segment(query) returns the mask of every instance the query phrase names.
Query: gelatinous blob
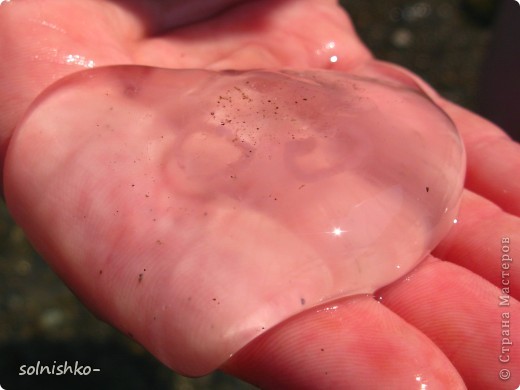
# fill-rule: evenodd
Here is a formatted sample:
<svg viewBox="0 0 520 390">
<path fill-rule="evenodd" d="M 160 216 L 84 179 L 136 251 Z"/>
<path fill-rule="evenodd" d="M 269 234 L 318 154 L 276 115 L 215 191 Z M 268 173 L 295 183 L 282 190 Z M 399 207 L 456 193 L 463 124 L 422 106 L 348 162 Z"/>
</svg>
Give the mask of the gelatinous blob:
<svg viewBox="0 0 520 390">
<path fill-rule="evenodd" d="M 197 70 L 163 70 L 134 67 L 116 67 L 83 72 L 54 86 L 38 100 L 11 141 L 7 162 L 6 191 L 8 204 L 35 244 L 91 308 L 134 337 L 175 370 L 196 376 L 214 369 L 253 338 L 296 313 L 340 296 L 372 292 L 406 274 L 438 243 L 452 225 L 462 188 L 465 162 L 462 144 L 450 120 L 422 93 L 407 86 L 373 81 L 342 73 L 285 71 L 213 72 Z"/>
</svg>

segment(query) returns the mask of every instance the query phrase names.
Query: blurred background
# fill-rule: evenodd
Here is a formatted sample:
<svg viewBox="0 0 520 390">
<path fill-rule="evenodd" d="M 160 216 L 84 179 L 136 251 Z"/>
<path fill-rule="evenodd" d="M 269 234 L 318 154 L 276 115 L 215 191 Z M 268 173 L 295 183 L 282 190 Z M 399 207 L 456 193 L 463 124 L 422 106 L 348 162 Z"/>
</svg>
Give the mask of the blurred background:
<svg viewBox="0 0 520 390">
<path fill-rule="evenodd" d="M 29 389 L 58 389 L 65 388 L 190 390 L 195 389 L 253 389 L 253 387 L 220 373 L 201 378 L 191 379 L 176 375 L 159 363 L 141 347 L 91 315 L 31 248 L 20 229 L 13 223 L 3 203 L 0 207 L 0 385 L 8 390 Z M 518 137 L 519 118 L 512 105 L 519 90 L 519 77 L 514 77 L 513 71 L 520 69 L 518 44 L 513 40 L 519 38 L 520 6 L 512 0 L 425 0 L 421 1 L 387 0 L 382 1 L 346 0 L 341 3 L 348 10 L 359 33 L 378 58 L 397 63 L 414 71 L 432 85 L 445 97 L 467 108 L 481 112 L 508 129 L 511 134 Z M 64 360 L 100 368 L 101 372 L 87 377 L 67 376 L 59 377 L 46 375 L 37 377 L 17 376 L 21 364 L 51 363 L 61 364 Z"/>
</svg>

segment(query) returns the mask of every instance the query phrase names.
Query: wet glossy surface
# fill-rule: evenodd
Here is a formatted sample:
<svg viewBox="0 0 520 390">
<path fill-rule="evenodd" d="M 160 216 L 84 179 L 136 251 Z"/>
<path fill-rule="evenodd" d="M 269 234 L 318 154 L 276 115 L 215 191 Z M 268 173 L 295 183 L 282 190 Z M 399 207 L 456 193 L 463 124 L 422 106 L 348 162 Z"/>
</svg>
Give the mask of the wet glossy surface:
<svg viewBox="0 0 520 390">
<path fill-rule="evenodd" d="M 77 286 L 77 291 L 95 310 L 121 328 L 127 312 L 134 312 L 133 329 L 125 329 L 175 370 L 197 375 L 215 368 L 250 340 L 285 319 L 312 306 L 340 296 L 372 292 L 409 272 L 445 236 L 455 217 L 464 175 L 464 155 L 460 139 L 448 118 L 418 91 L 332 72 L 239 72 L 173 71 L 128 67 L 90 70 L 60 83 L 41 97 L 13 139 L 9 159 L 26 154 L 34 160 L 30 171 L 20 173 L 18 180 L 30 180 L 42 195 L 37 206 L 13 212 L 23 226 L 26 213 L 34 213 L 30 219 L 52 219 L 57 221 L 44 238 L 36 238 L 37 227 L 24 226 L 42 253 L 59 253 L 48 258 L 62 276 Z M 172 334 L 170 345 L 156 344 L 162 333 Z M 7 197 L 16 195 L 16 183 L 7 185 Z M 71 238 L 67 243 L 59 242 L 65 229 Z M 56 204 L 64 205 L 57 213 Z"/>
</svg>

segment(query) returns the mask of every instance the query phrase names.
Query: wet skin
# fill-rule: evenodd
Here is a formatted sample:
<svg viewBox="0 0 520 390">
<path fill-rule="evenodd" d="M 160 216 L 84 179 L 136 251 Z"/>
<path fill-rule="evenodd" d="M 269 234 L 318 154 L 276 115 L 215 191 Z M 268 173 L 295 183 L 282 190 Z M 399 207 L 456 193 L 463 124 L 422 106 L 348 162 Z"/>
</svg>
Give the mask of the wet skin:
<svg viewBox="0 0 520 390">
<path fill-rule="evenodd" d="M 77 1 L 72 3 L 28 1 L 21 3 L 5 3 L 0 6 L 0 24 L 8 26 L 2 34 L 2 65 L 0 108 L 4 114 L 0 121 L 4 151 L 15 126 L 22 122 L 27 107 L 44 88 L 65 76 L 91 66 L 134 64 L 173 68 L 237 69 L 262 68 L 332 69 L 385 83 L 398 83 L 412 90 L 416 83 L 449 115 L 462 134 L 468 154 L 468 172 L 459 222 L 425 262 L 403 279 L 371 296 L 344 298 L 300 313 L 261 335 L 225 363 L 223 369 L 263 387 L 364 387 L 382 383 L 401 388 L 442 385 L 453 389 L 465 385 L 475 388 L 499 388 L 496 346 L 500 341 L 501 308 L 497 306 L 500 264 L 494 251 L 499 255 L 501 238 L 507 236 L 514 243 L 519 235 L 519 184 L 511 180 L 520 163 L 518 146 L 487 122 L 437 97 L 424 83 L 403 71 L 375 61 L 355 37 L 349 22 L 333 2 L 309 1 L 246 2 L 199 23 L 188 8 L 176 14 L 174 1 L 170 12 L 148 5 L 146 9 L 120 2 Z M 97 313 L 124 331 L 130 332 L 165 362 L 183 373 L 199 374 L 210 366 L 177 361 L 175 330 L 184 326 L 174 313 L 159 326 L 150 326 L 155 312 L 168 312 L 174 290 L 166 277 L 169 263 L 160 255 L 165 241 L 145 229 L 139 232 L 141 242 L 154 242 L 152 255 L 146 245 L 128 245 L 128 226 L 147 226 L 141 222 L 150 218 L 149 209 L 129 214 L 132 199 L 112 197 L 108 189 L 122 178 L 122 173 L 106 162 L 102 164 L 78 145 L 78 136 L 61 134 L 59 129 L 44 131 L 28 124 L 30 116 L 13 137 L 4 168 L 6 203 L 39 251 Z M 120 150 L 123 156 L 139 146 L 120 132 L 95 149 Z M 518 315 L 518 270 L 512 269 L 509 313 Z M 116 228 L 98 233 L 104 221 L 112 220 L 119 210 L 125 220 Z M 117 259 L 117 272 L 107 272 L 92 259 Z M 209 308 L 191 314 L 196 326 L 214 315 Z M 196 300 L 207 295 L 212 275 L 207 275 Z M 112 285 L 112 294 L 95 295 L 101 286 Z M 312 31 L 304 27 L 311 21 L 323 27 Z M 136 305 L 153 309 L 136 316 Z M 511 361 L 520 361 L 518 349 L 511 351 Z M 154 290 L 144 290 L 145 282 L 154 280 Z M 59 220 L 54 229 L 47 229 L 50 218 Z M 194 288 L 188 279 L 179 292 Z M 85 185 L 93 171 L 98 182 Z M 117 70 L 107 77 L 107 84 L 117 77 Z M 156 193 L 163 193 L 164 184 L 158 183 Z M 511 244 L 513 259 L 519 250 Z M 97 190 L 103 195 L 98 198 L 91 195 Z M 186 251 L 187 256 L 193 255 L 191 246 Z M 514 378 L 520 374 L 511 366 Z M 197 192 L 201 188 L 182 187 Z M 75 110 L 72 121 L 80 115 Z"/>
</svg>

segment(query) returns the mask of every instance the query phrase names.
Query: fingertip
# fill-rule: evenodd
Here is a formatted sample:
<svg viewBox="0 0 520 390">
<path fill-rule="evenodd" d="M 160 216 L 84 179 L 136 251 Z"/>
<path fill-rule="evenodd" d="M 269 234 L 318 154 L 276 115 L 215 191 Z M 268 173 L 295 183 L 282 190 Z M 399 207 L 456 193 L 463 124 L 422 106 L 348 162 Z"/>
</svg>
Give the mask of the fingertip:
<svg viewBox="0 0 520 390">
<path fill-rule="evenodd" d="M 305 312 L 286 321 L 257 339 L 233 356 L 224 366 L 224 370 L 262 388 L 272 389 L 361 388 L 400 388 L 413 389 L 436 388 L 465 389 L 464 383 L 449 361 L 432 342 L 376 301 L 371 297 L 359 296 L 339 300 Z"/>
</svg>

